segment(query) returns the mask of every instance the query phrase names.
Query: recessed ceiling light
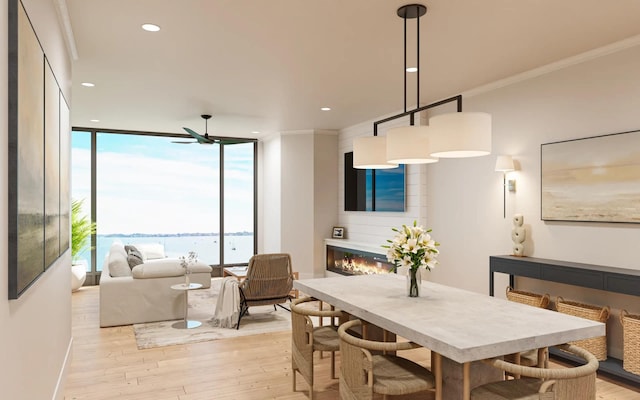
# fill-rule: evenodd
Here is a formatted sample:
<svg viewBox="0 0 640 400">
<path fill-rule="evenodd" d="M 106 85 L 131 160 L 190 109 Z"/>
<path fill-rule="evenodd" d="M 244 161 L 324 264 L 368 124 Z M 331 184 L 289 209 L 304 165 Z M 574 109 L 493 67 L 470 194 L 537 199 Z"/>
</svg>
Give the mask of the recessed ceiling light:
<svg viewBox="0 0 640 400">
<path fill-rule="evenodd" d="M 416 67 L 410 67 L 406 68 L 406 71 L 410 73 L 417 72 L 418 70 L 418 68 Z"/>
<path fill-rule="evenodd" d="M 322 107 L 321 110 L 324 111 L 329 111 L 332 109 L 329 107 Z"/>
<path fill-rule="evenodd" d="M 143 29 L 146 31 L 152 32 L 156 32 L 160 30 L 160 28 L 158 25 L 147 23 L 146 23 L 142 25 L 142 29 Z"/>
<path fill-rule="evenodd" d="M 253 131 L 250 133 L 254 134 L 258 134 L 261 132 L 257 131 Z"/>
<path fill-rule="evenodd" d="M 87 87 L 94 87 L 95 85 L 95 84 L 88 82 L 82 82 L 81 85 Z"/>
<path fill-rule="evenodd" d="M 90 122 L 100 122 L 100 120 L 96 119 L 91 119 Z"/>
</svg>

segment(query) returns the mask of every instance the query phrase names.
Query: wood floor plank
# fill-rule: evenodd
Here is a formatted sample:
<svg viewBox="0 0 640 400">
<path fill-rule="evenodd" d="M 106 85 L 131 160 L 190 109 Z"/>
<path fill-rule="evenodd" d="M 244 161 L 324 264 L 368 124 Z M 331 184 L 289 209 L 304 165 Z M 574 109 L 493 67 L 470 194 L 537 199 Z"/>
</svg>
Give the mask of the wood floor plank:
<svg viewBox="0 0 640 400">
<path fill-rule="evenodd" d="M 115 399 L 140 400 L 260 400 L 268 399 L 287 400 L 308 400 L 308 384 L 298 375 L 296 391 L 292 391 L 291 350 L 290 332 L 279 332 L 190 344 L 140 350 L 136 346 L 134 331 L 131 326 L 99 328 L 99 287 L 84 287 L 72 295 L 72 329 L 74 340 L 73 355 L 64 394 L 65 400 L 111 400 Z M 322 359 L 316 355 L 314 400 L 338 400 L 338 381 L 330 378 L 330 357 L 326 354 Z M 602 377 L 597 380 L 598 400 L 640 400 L 640 389 Z M 409 358 L 423 365 L 430 365 L 429 352 L 423 349 L 407 353 Z M 423 395 L 418 397 L 404 396 L 393 399 L 397 400 L 426 399 Z"/>
</svg>

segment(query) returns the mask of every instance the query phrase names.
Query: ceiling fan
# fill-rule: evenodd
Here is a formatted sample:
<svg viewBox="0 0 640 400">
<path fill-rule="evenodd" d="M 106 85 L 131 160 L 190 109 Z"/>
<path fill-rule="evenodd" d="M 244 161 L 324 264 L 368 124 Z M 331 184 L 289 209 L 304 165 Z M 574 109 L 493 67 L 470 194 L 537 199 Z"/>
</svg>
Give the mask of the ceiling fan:
<svg viewBox="0 0 640 400">
<path fill-rule="evenodd" d="M 202 136 L 190 128 L 184 127 L 182 128 L 197 141 L 173 141 L 173 143 L 184 144 L 205 144 L 207 145 L 216 143 L 219 144 L 234 144 L 243 143 L 247 140 L 228 138 L 224 138 L 209 136 L 208 131 L 208 126 L 207 121 L 213 116 L 206 114 L 200 115 L 205 121 L 205 132 Z"/>
<path fill-rule="evenodd" d="M 200 115 L 205 121 L 205 131 L 204 136 L 199 134 L 191 129 L 186 127 L 182 128 L 197 141 L 173 141 L 173 143 L 184 144 L 191 144 L 195 143 L 202 144 L 212 144 L 216 142 L 215 138 L 210 138 L 208 134 L 208 130 L 207 121 L 213 116 L 206 114 Z"/>
</svg>

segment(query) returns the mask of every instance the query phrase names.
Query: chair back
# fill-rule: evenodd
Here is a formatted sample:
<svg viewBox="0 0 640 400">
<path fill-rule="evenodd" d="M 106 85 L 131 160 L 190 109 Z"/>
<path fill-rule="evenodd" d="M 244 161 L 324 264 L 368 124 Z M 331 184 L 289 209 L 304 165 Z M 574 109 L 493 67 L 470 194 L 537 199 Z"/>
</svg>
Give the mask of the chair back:
<svg viewBox="0 0 640 400">
<path fill-rule="evenodd" d="M 567 351 L 584 359 L 587 360 L 587 364 L 574 368 L 570 368 L 566 369 L 568 378 L 564 379 L 557 379 L 554 385 L 555 400 L 573 400 L 577 399 L 592 400 L 596 400 L 596 373 L 599 363 L 596 357 L 592 354 L 584 349 L 577 346 L 570 346 Z"/>
<path fill-rule="evenodd" d="M 313 379 L 312 375 L 313 371 L 312 366 L 308 367 L 313 363 L 313 345 L 312 341 L 313 327 L 312 321 L 308 316 L 301 312 L 299 304 L 307 301 L 307 298 L 301 298 L 293 301 L 291 305 L 292 339 L 292 357 L 294 362 L 299 369 L 304 378 L 309 382 Z"/>
<path fill-rule="evenodd" d="M 414 349 L 421 347 L 413 342 L 381 342 L 358 338 L 349 333 L 349 329 L 362 325 L 362 320 L 351 320 L 340 325 L 338 332 L 340 339 L 341 365 L 340 372 L 340 394 L 342 400 L 368 400 L 373 399 L 374 365 L 374 352 L 382 352 L 382 354 L 390 354 L 397 351 Z M 406 390 L 406 382 L 399 378 L 394 388 L 399 389 L 399 394 L 411 393 L 410 389 Z"/>
<path fill-rule="evenodd" d="M 495 367 L 503 370 L 512 374 L 542 379 L 540 389 L 540 398 L 551 398 L 555 400 L 595 400 L 596 396 L 595 382 L 596 380 L 596 372 L 599 366 L 599 362 L 595 356 L 586 350 L 574 345 L 560 345 L 561 349 L 581 358 L 586 360 L 586 364 L 575 367 L 567 368 L 535 368 L 518 365 L 498 359 L 489 360 L 485 362 Z"/>
<path fill-rule="evenodd" d="M 361 324 L 361 320 L 353 320 L 340 325 L 338 332 L 340 339 L 340 346 L 341 362 L 339 380 L 339 386 L 340 398 L 343 400 L 369 400 L 373 398 L 372 378 L 371 374 L 372 368 L 372 354 L 354 343 L 358 343 L 358 339 L 352 336 L 348 331 L 350 329 Z"/>
<path fill-rule="evenodd" d="M 241 284 L 241 288 L 246 299 L 250 301 L 271 300 L 280 298 L 287 299 L 293 286 L 293 276 L 291 259 L 289 254 L 283 253 L 275 253 L 273 254 L 259 254 L 252 257 L 249 262 L 246 278 Z"/>
</svg>

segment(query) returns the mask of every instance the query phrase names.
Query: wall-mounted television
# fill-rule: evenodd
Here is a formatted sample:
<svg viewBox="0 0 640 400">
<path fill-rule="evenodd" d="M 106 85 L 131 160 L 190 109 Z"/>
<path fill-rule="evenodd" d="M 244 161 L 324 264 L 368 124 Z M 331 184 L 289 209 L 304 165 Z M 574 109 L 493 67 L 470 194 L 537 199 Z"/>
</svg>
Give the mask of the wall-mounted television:
<svg viewBox="0 0 640 400">
<path fill-rule="evenodd" d="M 353 152 L 349 152 L 344 154 L 344 177 L 345 187 L 344 189 L 345 211 L 370 211 L 401 212 L 405 212 L 405 165 L 400 165 L 396 168 L 390 169 L 380 169 L 376 170 L 368 169 L 357 169 L 353 167 Z"/>
</svg>

